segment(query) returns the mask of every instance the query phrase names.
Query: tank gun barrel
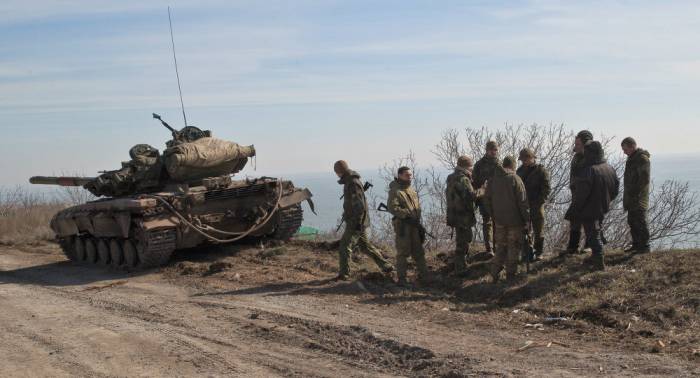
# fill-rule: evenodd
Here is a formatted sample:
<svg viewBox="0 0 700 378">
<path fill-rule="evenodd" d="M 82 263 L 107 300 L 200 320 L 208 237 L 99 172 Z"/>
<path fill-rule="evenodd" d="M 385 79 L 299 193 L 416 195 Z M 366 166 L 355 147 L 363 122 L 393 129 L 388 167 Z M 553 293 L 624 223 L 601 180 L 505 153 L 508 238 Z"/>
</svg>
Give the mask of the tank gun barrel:
<svg viewBox="0 0 700 378">
<path fill-rule="evenodd" d="M 55 185 L 64 186 L 83 186 L 96 179 L 93 177 L 70 177 L 62 176 L 58 177 L 50 176 L 35 176 L 28 179 L 31 184 Z"/>
</svg>

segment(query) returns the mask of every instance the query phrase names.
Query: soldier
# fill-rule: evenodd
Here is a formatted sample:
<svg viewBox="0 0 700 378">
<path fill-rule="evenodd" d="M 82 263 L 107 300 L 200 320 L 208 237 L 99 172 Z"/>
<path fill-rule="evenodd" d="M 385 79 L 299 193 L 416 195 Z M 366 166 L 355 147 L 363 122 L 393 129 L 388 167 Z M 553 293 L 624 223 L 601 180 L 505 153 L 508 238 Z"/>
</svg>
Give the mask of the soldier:
<svg viewBox="0 0 700 378">
<path fill-rule="evenodd" d="M 370 224 L 368 208 L 363 185 L 360 180 L 360 176 L 357 172 L 350 170 L 346 161 L 340 160 L 334 164 L 334 171 L 340 179 L 338 183 L 343 185 L 343 219 L 345 223 L 345 230 L 340 241 L 339 256 L 339 269 L 338 280 L 347 280 L 349 276 L 349 258 L 354 248 L 358 247 L 375 262 L 380 269 L 386 274 L 392 272 L 394 268 L 381 254 L 378 249 L 369 242 L 366 231 Z"/>
<path fill-rule="evenodd" d="M 504 158 L 502 167 L 498 166 L 488 184 L 484 198 L 485 204 L 493 219 L 495 226 L 496 252 L 492 265 L 491 274 L 494 283 L 498 281 L 500 272 L 505 264 L 507 281 L 512 281 L 516 276 L 519 257 L 521 253 L 523 240 L 528 228 L 529 217 L 527 195 L 523 182 L 515 173 L 515 157 L 508 156 Z"/>
<path fill-rule="evenodd" d="M 601 226 L 605 216 L 610 209 L 610 203 L 617 197 L 619 190 L 619 180 L 614 169 L 606 161 L 602 145 L 597 141 L 588 141 L 584 147 L 584 166 L 574 177 L 575 192 L 571 206 L 572 216 L 583 224 L 587 242 L 592 250 L 592 254 L 584 263 L 592 265 L 595 270 L 605 270 L 601 232 Z"/>
<path fill-rule="evenodd" d="M 574 146 L 574 153 L 571 164 L 570 171 L 570 182 L 569 186 L 573 205 L 575 192 L 575 177 L 584 167 L 584 145 L 589 141 L 594 139 L 591 132 L 587 130 L 581 130 L 576 136 Z M 582 223 L 573 216 L 572 208 L 570 206 L 565 215 L 565 219 L 570 222 L 570 231 L 569 240 L 567 248 L 561 255 L 578 253 L 580 244 Z M 584 248 L 589 248 L 588 242 L 586 240 Z"/>
<path fill-rule="evenodd" d="M 469 251 L 469 245 L 473 237 L 472 228 L 476 222 L 475 213 L 475 207 L 476 193 L 472 185 L 472 159 L 467 156 L 460 156 L 457 161 L 457 165 L 453 173 L 447 177 L 446 190 L 447 225 L 455 229 L 456 243 L 456 247 L 454 257 L 454 268 L 455 272 L 462 272 L 465 268 L 465 261 L 468 257 Z"/>
<path fill-rule="evenodd" d="M 650 167 L 650 155 L 648 151 L 638 148 L 635 140 L 631 136 L 622 140 L 621 146 L 624 153 L 628 156 L 625 167 L 624 178 L 623 207 L 628 213 L 628 223 L 630 228 L 632 240 L 632 246 L 624 251 L 635 253 L 646 253 L 650 251 L 649 240 L 649 231 L 647 221 L 647 212 L 649 205 Z"/>
<path fill-rule="evenodd" d="M 397 254 L 396 268 L 399 286 L 406 286 L 407 262 L 409 255 L 414 259 L 418 273 L 418 280 L 425 283 L 428 279 L 428 272 L 423 245 L 425 237 L 421 224 L 421 210 L 418 195 L 411 185 L 413 174 L 409 167 L 399 167 L 397 178 L 389 185 L 388 210 L 394 217 L 392 222 L 396 237 L 395 241 Z"/>
<path fill-rule="evenodd" d="M 473 171 L 473 183 L 476 190 L 483 189 L 486 182 L 492 177 L 497 166 L 501 166 L 498 160 L 498 153 L 499 149 L 498 144 L 494 141 L 488 141 L 486 145 L 486 153 L 475 165 Z M 492 253 L 493 227 L 490 214 L 488 213 L 487 209 L 482 200 L 478 200 L 479 211 L 482 217 L 483 227 L 483 234 L 486 252 Z"/>
<path fill-rule="evenodd" d="M 529 148 L 520 150 L 519 159 L 523 164 L 518 168 L 517 173 L 525 185 L 529 205 L 530 223 L 533 231 L 534 241 L 535 258 L 539 261 L 543 252 L 544 240 L 543 231 L 545 215 L 545 203 L 550 193 L 550 180 L 549 173 L 543 165 L 536 162 L 536 156 L 533 150 Z"/>
</svg>

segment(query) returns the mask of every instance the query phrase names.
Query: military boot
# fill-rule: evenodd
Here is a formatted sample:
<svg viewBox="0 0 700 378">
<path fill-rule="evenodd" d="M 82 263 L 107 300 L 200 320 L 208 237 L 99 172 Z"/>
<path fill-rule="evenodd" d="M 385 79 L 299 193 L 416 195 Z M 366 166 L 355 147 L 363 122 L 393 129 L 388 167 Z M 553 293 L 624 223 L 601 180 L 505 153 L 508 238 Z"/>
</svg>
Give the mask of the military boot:
<svg viewBox="0 0 700 378">
<path fill-rule="evenodd" d="M 638 247 L 634 252 L 633 250 L 633 254 L 642 254 L 649 253 L 651 250 L 649 246 L 643 247 L 645 246 L 640 246 L 642 247 Z"/>
<path fill-rule="evenodd" d="M 624 249 L 624 252 L 627 253 L 636 253 L 634 252 L 638 250 L 638 247 L 635 245 L 633 245 L 629 247 Z"/>
<path fill-rule="evenodd" d="M 545 238 L 541 237 L 537 239 L 536 239 L 534 243 L 534 251 L 536 256 L 538 257 L 542 255 L 543 253 L 544 239 Z"/>
<path fill-rule="evenodd" d="M 594 254 L 588 257 L 589 258 L 584 259 L 583 264 L 590 266 L 593 270 L 605 270 L 604 256 L 601 254 Z"/>
<path fill-rule="evenodd" d="M 460 256 L 454 256 L 454 258 L 453 262 L 454 268 L 453 272 L 456 274 L 460 274 L 466 270 L 466 266 L 464 257 Z"/>
</svg>

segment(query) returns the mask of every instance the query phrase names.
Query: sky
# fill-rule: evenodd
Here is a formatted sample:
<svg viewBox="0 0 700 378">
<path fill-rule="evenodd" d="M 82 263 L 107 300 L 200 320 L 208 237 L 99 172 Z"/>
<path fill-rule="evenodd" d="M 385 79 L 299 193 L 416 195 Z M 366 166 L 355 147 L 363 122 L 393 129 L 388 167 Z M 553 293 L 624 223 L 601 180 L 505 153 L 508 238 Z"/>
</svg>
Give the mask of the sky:
<svg viewBox="0 0 700 378">
<path fill-rule="evenodd" d="M 72 173 L 94 175 L 98 170 L 117 169 L 133 144 L 148 143 L 162 150 L 169 133 L 150 116 L 155 111 L 176 128 L 183 125 L 169 35 L 167 6 L 171 5 L 176 48 L 188 124 L 212 130 L 215 136 L 245 144 L 255 144 L 258 154 L 255 172 L 250 165 L 243 175 L 331 171 L 334 160 L 346 158 L 355 169 L 375 168 L 412 150 L 422 165 L 434 162 L 431 151 L 444 129 L 485 126 L 499 128 L 506 124 L 562 123 L 572 130 L 588 129 L 621 138 L 630 135 L 654 154 L 699 153 L 700 115 L 700 2 L 694 1 L 230 1 L 187 1 L 3 0 L 0 9 L 0 185 L 25 184 L 30 175 Z"/>
</svg>

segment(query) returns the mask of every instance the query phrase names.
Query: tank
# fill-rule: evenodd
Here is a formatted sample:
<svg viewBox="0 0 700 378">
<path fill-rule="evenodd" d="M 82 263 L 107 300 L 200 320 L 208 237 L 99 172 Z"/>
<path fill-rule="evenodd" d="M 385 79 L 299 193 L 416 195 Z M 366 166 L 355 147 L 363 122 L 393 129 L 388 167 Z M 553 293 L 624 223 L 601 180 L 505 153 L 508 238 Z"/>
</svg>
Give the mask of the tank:
<svg viewBox="0 0 700 378">
<path fill-rule="evenodd" d="M 36 176 L 29 179 L 32 184 L 71 186 L 81 186 L 97 196 L 97 200 L 63 209 L 53 216 L 50 224 L 65 255 L 73 261 L 106 266 L 127 270 L 137 270 L 165 265 L 176 251 L 208 244 L 232 243 L 248 238 L 265 238 L 284 241 L 292 237 L 303 222 L 302 202 L 307 201 L 314 212 L 309 189 L 295 187 L 291 181 L 269 177 L 235 180 L 234 175 L 244 167 L 249 159 L 255 156 L 254 146 L 242 146 L 235 143 L 213 138 L 210 131 L 203 131 L 191 125 L 176 131 L 154 114 L 173 134 L 173 139 L 167 142 L 163 153 L 148 145 L 138 144 L 130 150 L 131 160 L 122 163 L 122 169 L 103 172 L 97 177 L 54 177 Z"/>
</svg>

